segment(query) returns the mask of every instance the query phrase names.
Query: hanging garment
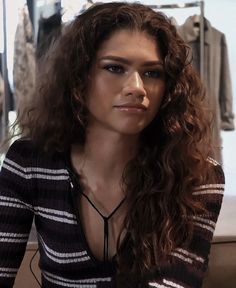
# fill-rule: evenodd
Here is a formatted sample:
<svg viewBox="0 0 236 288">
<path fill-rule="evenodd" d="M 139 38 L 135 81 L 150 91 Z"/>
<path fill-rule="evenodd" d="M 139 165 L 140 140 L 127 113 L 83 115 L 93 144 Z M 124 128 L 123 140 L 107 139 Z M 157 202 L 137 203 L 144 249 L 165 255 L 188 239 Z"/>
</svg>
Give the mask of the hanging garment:
<svg viewBox="0 0 236 288">
<path fill-rule="evenodd" d="M 4 96 L 4 83 L 1 73 L 0 76 L 0 117 L 2 117 L 3 110 Z"/>
<path fill-rule="evenodd" d="M 0 73 L 0 120 L 2 124 L 3 111 L 4 97 L 4 82 L 2 78 L 2 76 Z M 2 125 L 0 125 L 0 143 L 2 140 L 3 132 Z"/>
<path fill-rule="evenodd" d="M 39 26 L 37 38 L 37 42 L 36 55 L 37 59 L 38 59 L 44 55 L 47 51 L 51 44 L 57 39 L 61 32 L 61 16 L 60 12 L 54 14 L 48 18 L 42 18 L 42 16 L 39 20 Z"/>
<path fill-rule="evenodd" d="M 2 123 L 3 112 L 4 98 L 4 82 L 2 77 L 0 73 L 0 119 Z M 2 125 L 0 125 L 0 141 L 2 141 L 3 132 Z"/>
<path fill-rule="evenodd" d="M 33 26 L 34 26 L 33 22 L 34 24 L 34 0 L 27 0 L 26 2 L 27 4 L 29 15 L 30 20 Z"/>
<path fill-rule="evenodd" d="M 19 12 L 19 20 L 16 31 L 14 45 L 14 55 L 13 74 L 14 96 L 15 96 L 16 108 L 18 112 L 21 111 L 28 102 L 32 97 L 33 92 L 35 84 L 35 50 L 33 33 L 32 24 L 30 20 L 27 6 L 25 5 Z"/>
<path fill-rule="evenodd" d="M 179 25 L 175 17 L 171 16 L 170 18 L 169 16 L 169 20 L 170 20 L 172 25 L 174 25 L 177 29 Z"/>
<path fill-rule="evenodd" d="M 7 77 L 6 81 L 6 85 L 5 90 L 6 88 L 6 93 L 8 96 L 9 97 L 8 102 L 8 111 L 10 111 L 15 110 L 15 106 L 13 94 L 12 89 L 11 89 L 8 77 Z M 0 53 L 0 69 L 2 80 L 3 78 L 3 68 L 2 61 L 3 55 L 4 54 Z"/>
<path fill-rule="evenodd" d="M 234 115 L 232 109 L 232 89 L 227 47 L 225 35 L 213 27 L 207 19 L 204 19 L 204 81 L 207 91 L 207 98 L 209 107 L 214 114 L 213 133 L 213 138 L 216 148 L 216 160 L 221 161 L 221 143 L 220 130 L 234 130 Z M 193 62 L 193 66 L 200 72 L 200 48 L 199 17 L 195 15 L 188 17 L 184 24 L 178 27 L 178 32 L 185 42 L 189 44 L 192 50 Z"/>
</svg>

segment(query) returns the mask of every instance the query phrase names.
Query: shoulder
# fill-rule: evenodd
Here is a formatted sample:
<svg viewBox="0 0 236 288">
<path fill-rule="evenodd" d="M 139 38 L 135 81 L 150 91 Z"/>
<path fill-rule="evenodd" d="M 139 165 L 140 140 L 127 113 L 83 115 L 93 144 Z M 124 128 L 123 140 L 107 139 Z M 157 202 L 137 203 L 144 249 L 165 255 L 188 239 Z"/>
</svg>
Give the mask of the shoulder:
<svg viewBox="0 0 236 288">
<path fill-rule="evenodd" d="M 7 155 L 17 153 L 21 153 L 26 154 L 34 150 L 38 150 L 31 140 L 21 138 L 23 139 L 18 139 L 13 142 L 9 147 L 8 152 L 7 150 Z"/>
<path fill-rule="evenodd" d="M 211 158 L 208 158 L 207 160 L 209 164 L 210 170 L 212 177 L 207 180 L 201 185 L 195 187 L 192 194 L 194 198 L 194 200 L 201 204 L 205 211 L 204 211 L 202 215 L 195 216 L 195 220 L 199 221 L 198 226 L 203 227 L 203 223 L 205 227 L 209 226 L 208 230 L 212 232 L 214 231 L 216 221 L 220 212 L 223 199 L 224 192 L 225 186 L 225 178 L 224 173 L 222 167 L 218 162 Z"/>
<path fill-rule="evenodd" d="M 48 154 L 38 147 L 35 143 L 30 140 L 26 139 L 18 139 L 11 144 L 6 154 L 3 164 L 3 168 L 7 165 L 15 166 L 13 168 L 21 168 L 23 169 L 27 167 L 47 167 L 51 168 L 63 165 L 62 157 L 61 153 Z"/>
<path fill-rule="evenodd" d="M 221 164 L 214 159 L 208 156 L 207 161 L 209 164 L 210 170 L 212 171 L 213 177 L 212 179 L 207 182 L 211 182 L 208 184 L 221 184 L 222 187 L 224 187 L 225 181 L 225 175 L 222 167 Z"/>
<path fill-rule="evenodd" d="M 16 163 L 27 163 L 27 160 L 34 154 L 33 151 L 33 146 L 31 141 L 30 140 L 26 140 L 18 139 L 11 144 L 6 153 L 5 158 L 3 164 L 3 169 L 4 167 L 5 166 L 10 165 L 15 162 Z"/>
<path fill-rule="evenodd" d="M 198 196 L 206 200 L 213 199 L 211 198 L 217 199 L 221 202 L 223 194 L 224 193 L 225 181 L 225 177 L 224 172 L 221 165 L 215 160 L 212 158 L 208 157 L 207 161 L 209 166 L 209 178 L 205 180 L 205 182 L 200 185 L 194 187 L 193 194 L 194 196 Z"/>
<path fill-rule="evenodd" d="M 47 191 L 51 193 L 51 187 L 58 191 L 65 191 L 68 187 L 68 183 L 69 176 L 64 159 L 60 153 L 56 153 L 52 155 L 49 155 L 42 152 L 29 140 L 16 140 L 10 147 L 3 162 L 0 177 L 0 183 L 1 187 L 8 191 L 10 186 L 14 193 L 18 192 L 18 197 L 25 198 L 27 203 L 34 203 L 42 191 Z"/>
<path fill-rule="evenodd" d="M 212 179 L 211 182 L 215 182 L 216 184 L 220 184 L 224 185 L 225 183 L 225 177 L 223 169 L 220 163 L 218 162 L 214 159 L 210 157 L 209 158 L 208 156 L 207 161 L 209 164 L 210 168 L 214 174 L 215 175 L 215 179 Z"/>
</svg>

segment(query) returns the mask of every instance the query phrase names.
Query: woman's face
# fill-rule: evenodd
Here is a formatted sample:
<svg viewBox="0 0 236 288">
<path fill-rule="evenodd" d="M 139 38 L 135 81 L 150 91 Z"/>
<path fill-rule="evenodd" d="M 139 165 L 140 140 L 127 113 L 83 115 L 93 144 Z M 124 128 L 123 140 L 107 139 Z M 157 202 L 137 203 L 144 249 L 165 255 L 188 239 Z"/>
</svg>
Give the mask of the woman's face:
<svg viewBox="0 0 236 288">
<path fill-rule="evenodd" d="M 88 124 L 90 128 L 94 127 L 98 127 L 123 134 L 139 134 L 154 118 L 158 112 L 165 90 L 165 74 L 161 52 L 154 39 L 146 33 L 124 29 L 115 31 L 109 39 L 102 43 L 97 52 L 96 58 L 89 75 L 88 82 L 87 106 L 89 113 L 89 119 Z"/>
</svg>

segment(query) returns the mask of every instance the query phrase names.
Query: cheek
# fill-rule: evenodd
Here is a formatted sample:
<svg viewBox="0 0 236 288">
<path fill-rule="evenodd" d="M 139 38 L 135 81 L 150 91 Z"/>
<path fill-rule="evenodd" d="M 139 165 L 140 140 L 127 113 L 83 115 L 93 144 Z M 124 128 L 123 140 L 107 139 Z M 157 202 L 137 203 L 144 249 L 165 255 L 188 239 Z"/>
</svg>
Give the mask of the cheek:
<svg viewBox="0 0 236 288">
<path fill-rule="evenodd" d="M 100 102 L 103 101 L 104 91 L 105 90 L 104 87 L 103 83 L 99 81 L 94 81 L 91 85 L 88 90 L 87 97 L 87 103 L 88 109 L 91 106 L 96 105 Z"/>
<path fill-rule="evenodd" d="M 105 75 L 101 73 L 97 76 L 93 84 L 92 89 L 92 94 L 97 94 L 101 96 L 104 95 L 104 97 L 108 95 L 109 94 L 114 93 L 115 89 L 119 86 L 118 81 L 113 81 L 115 80 L 111 79 Z"/>
<path fill-rule="evenodd" d="M 90 90 L 87 99 L 87 108 L 90 113 L 91 114 L 95 116 L 100 117 L 107 113 L 112 105 L 112 98 L 111 94 L 107 88 L 107 85 L 102 85 L 102 83 L 98 83 L 98 84 L 93 86 Z"/>
<path fill-rule="evenodd" d="M 151 109 L 155 112 L 153 113 L 157 113 L 160 107 L 164 97 L 165 97 L 165 86 L 164 84 L 160 86 L 151 93 L 152 97 L 150 97 L 150 105 Z"/>
</svg>

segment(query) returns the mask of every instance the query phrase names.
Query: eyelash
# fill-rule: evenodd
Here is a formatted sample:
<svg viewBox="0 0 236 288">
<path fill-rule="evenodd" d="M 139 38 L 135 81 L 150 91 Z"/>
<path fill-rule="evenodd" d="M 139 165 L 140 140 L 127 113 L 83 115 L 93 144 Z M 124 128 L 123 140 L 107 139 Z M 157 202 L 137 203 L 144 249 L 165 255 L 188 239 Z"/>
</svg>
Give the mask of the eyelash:
<svg viewBox="0 0 236 288">
<path fill-rule="evenodd" d="M 106 70 L 112 73 L 114 73 L 119 74 L 124 73 L 124 68 L 120 65 L 111 64 L 107 65 L 103 68 Z"/>
<path fill-rule="evenodd" d="M 104 67 L 104 69 L 112 73 L 117 74 L 121 74 L 125 72 L 125 70 L 123 66 L 115 64 L 109 64 Z M 162 78 L 163 76 L 163 71 L 161 69 L 157 69 L 155 70 L 145 71 L 143 75 L 148 78 Z"/>
<path fill-rule="evenodd" d="M 152 71 L 148 71 L 144 73 L 148 78 L 162 78 L 163 76 L 163 71 L 159 70 L 150 70 Z M 149 73 L 148 74 L 148 75 L 145 74 Z"/>
</svg>

